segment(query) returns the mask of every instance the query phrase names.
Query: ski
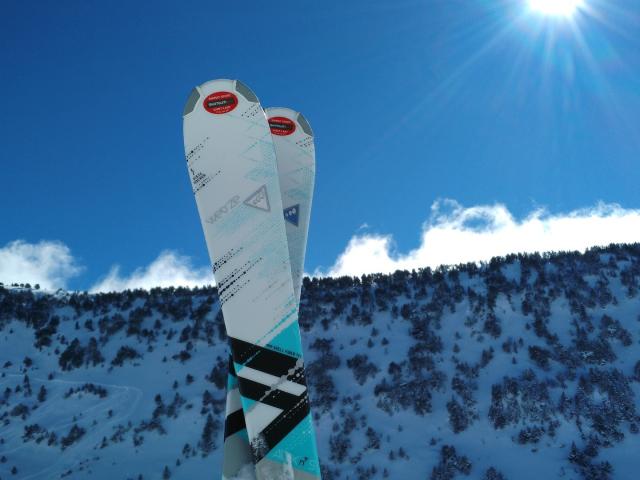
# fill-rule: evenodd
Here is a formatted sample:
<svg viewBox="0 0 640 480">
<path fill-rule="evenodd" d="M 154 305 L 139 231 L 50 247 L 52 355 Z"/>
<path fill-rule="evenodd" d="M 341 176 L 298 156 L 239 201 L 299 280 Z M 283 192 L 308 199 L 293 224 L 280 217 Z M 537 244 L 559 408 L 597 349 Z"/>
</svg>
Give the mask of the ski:
<svg viewBox="0 0 640 480">
<path fill-rule="evenodd" d="M 315 152 L 311 127 L 303 115 L 287 108 L 266 108 L 266 113 L 275 148 L 280 189 L 292 275 L 292 279 L 296 304 L 299 305 L 309 222 L 315 175 Z M 239 394 L 237 377 L 230 358 L 227 386 L 227 398 L 225 416 L 223 466 L 223 480 L 248 475 L 241 470 L 251 461 L 251 453 Z"/>
<path fill-rule="evenodd" d="M 292 279 L 296 301 L 299 303 L 302 284 L 303 271 L 315 177 L 315 154 L 313 133 L 309 124 L 302 114 L 287 108 L 267 108 L 266 112 L 276 151 L 278 172 L 280 184 L 287 239 L 291 264 Z"/>
<path fill-rule="evenodd" d="M 303 363 L 296 296 L 294 292 L 275 152 L 272 136 L 265 114 L 255 94 L 241 82 L 232 80 L 214 80 L 195 88 L 187 101 L 183 114 L 184 144 L 190 178 L 215 278 L 231 351 L 250 450 L 258 480 L 281 479 L 311 480 L 321 478 Z"/>
</svg>

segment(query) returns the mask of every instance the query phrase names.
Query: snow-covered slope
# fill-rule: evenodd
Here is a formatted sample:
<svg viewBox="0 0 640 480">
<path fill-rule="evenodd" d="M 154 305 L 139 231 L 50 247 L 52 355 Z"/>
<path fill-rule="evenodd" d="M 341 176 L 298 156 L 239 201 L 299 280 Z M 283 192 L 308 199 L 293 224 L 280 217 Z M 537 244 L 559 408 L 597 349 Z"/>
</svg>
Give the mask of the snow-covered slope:
<svg viewBox="0 0 640 480">
<path fill-rule="evenodd" d="M 324 479 L 443 479 L 636 478 L 640 465 L 640 244 L 596 249 L 584 254 L 510 256 L 483 265 L 338 279 L 305 279 L 301 307 L 301 320 Z M 49 294 L 25 288 L 0 288 L 0 479 L 219 479 L 227 350 L 215 289 L 161 289 L 110 294 Z"/>
</svg>

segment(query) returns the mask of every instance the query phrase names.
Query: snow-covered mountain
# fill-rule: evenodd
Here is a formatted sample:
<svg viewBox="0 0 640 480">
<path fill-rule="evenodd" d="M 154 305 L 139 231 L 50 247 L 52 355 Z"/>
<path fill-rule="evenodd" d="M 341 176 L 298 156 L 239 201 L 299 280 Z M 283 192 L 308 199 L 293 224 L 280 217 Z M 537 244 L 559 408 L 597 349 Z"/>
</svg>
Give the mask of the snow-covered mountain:
<svg viewBox="0 0 640 480">
<path fill-rule="evenodd" d="M 635 479 L 640 471 L 640 244 L 564 254 L 511 256 L 485 264 L 350 278 L 305 279 L 300 311 L 306 359 L 324 479 L 511 479 Z M 109 294 L 45 293 L 21 286 L 0 287 L 0 479 L 220 479 L 227 350 L 216 289 L 160 289 Z"/>
</svg>

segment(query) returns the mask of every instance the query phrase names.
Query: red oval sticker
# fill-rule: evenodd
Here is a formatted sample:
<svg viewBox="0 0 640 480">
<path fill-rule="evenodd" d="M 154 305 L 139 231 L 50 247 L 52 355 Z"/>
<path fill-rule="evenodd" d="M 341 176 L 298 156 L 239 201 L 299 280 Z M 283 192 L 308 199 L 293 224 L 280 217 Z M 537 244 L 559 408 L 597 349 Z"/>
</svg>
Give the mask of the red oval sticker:
<svg viewBox="0 0 640 480">
<path fill-rule="evenodd" d="M 204 108 L 209 112 L 213 114 L 225 114 L 235 109 L 239 103 L 236 95 L 230 92 L 220 91 L 222 92 L 216 92 L 211 94 L 206 97 L 203 103 Z"/>
<path fill-rule="evenodd" d="M 280 136 L 285 136 L 290 135 L 294 133 L 296 129 L 295 123 L 291 120 L 285 117 L 271 117 L 268 121 L 270 128 L 272 134 Z"/>
</svg>

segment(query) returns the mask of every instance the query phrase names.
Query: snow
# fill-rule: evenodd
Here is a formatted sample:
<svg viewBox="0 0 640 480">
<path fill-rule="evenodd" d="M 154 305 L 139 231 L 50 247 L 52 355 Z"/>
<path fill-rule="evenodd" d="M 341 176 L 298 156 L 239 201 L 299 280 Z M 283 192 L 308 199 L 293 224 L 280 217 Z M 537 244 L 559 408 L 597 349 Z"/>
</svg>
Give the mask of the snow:
<svg viewBox="0 0 640 480">
<path fill-rule="evenodd" d="M 587 470 L 609 461 L 614 473 L 593 478 L 632 478 L 639 468 L 640 382 L 634 370 L 640 357 L 640 246 L 603 249 L 599 254 L 502 261 L 499 274 L 485 266 L 478 273 L 424 272 L 370 277 L 367 285 L 347 279 L 306 280 L 300 313 L 318 446 L 325 479 L 404 479 L 483 478 L 491 466 L 508 479 L 587 478 Z M 109 295 L 35 292 L 25 289 L 0 289 L 0 479 L 94 478 L 99 479 L 220 478 L 227 347 L 220 328 L 219 306 L 214 289 L 169 289 Z M 76 337 L 85 352 L 78 366 L 63 370 L 60 359 Z M 597 441 L 596 455 L 583 466 L 569 460 L 572 444 L 584 452 L 590 442 Z M 212 448 L 202 439 L 208 415 L 218 422 Z M 103 359 L 95 364 L 86 357 L 93 337 Z M 112 364 L 122 347 L 132 347 L 139 355 Z M 235 480 L 256 478 L 250 465 Z M 548 354 L 547 362 L 532 355 L 530 346 Z M 531 298 L 532 312 L 523 312 L 524 297 Z M 604 314 L 620 323 L 600 326 Z M 53 333 L 45 334 L 55 316 L 60 320 Z M 630 334 L 631 345 L 621 340 L 621 328 Z M 499 386 L 507 393 L 499 400 L 492 391 Z M 535 428 L 544 429 L 539 439 L 528 437 Z M 499 331 L 485 323 L 494 314 Z M 568 399 L 564 413 L 559 409 L 562 394 Z M 578 326 L 586 344 L 578 349 Z M 491 284 L 500 286 L 490 304 Z M 503 426 L 496 426 L 499 412 L 506 416 Z M 461 431 L 454 433 L 454 422 L 460 420 Z M 585 317 L 575 308 L 576 302 L 584 307 Z M 461 410 L 449 410 L 453 398 Z M 47 399 L 37 399 L 44 385 Z M 598 412 L 606 418 L 598 426 Z"/>
</svg>

